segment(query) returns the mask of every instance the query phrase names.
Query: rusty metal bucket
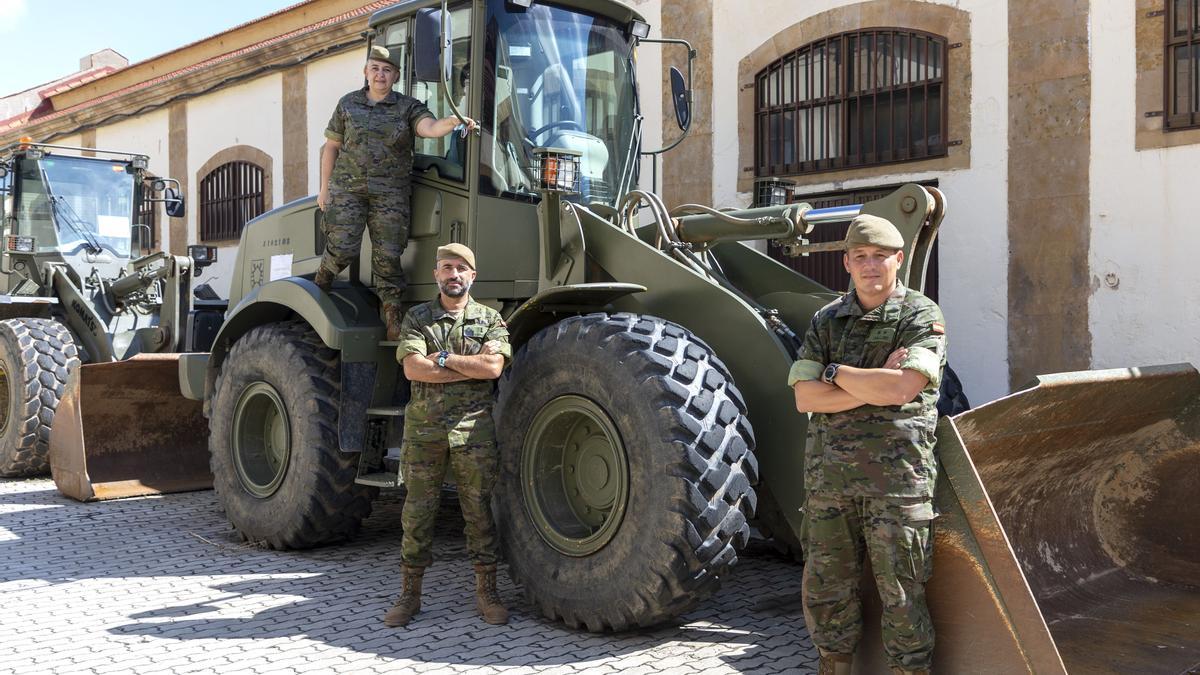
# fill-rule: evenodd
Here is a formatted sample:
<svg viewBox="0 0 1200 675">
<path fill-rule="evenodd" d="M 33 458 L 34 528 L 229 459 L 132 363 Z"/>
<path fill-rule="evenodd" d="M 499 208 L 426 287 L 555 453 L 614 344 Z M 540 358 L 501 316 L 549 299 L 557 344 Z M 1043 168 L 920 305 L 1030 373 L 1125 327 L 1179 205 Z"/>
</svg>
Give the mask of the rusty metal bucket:
<svg viewBox="0 0 1200 675">
<path fill-rule="evenodd" d="M 61 493 L 81 501 L 89 501 L 212 488 L 212 478 L 208 462 L 208 425 L 201 412 L 202 402 L 184 399 L 179 392 L 178 354 L 147 354 L 119 362 L 83 365 L 70 374 L 51 429 L 49 449 L 52 476 Z"/>
<path fill-rule="evenodd" d="M 936 498 L 941 515 L 935 523 L 934 575 L 926 590 L 937 633 L 934 671 L 950 673 L 1189 673 L 1200 664 L 1200 407 L 1200 375 L 1190 364 L 1040 376 L 1033 386 L 940 423 L 937 449 L 943 472 Z M 866 608 L 866 631 L 855 670 L 861 673 L 887 672 L 879 641 L 877 599 Z M 876 598 L 873 585 L 864 584 L 864 598 Z"/>
</svg>

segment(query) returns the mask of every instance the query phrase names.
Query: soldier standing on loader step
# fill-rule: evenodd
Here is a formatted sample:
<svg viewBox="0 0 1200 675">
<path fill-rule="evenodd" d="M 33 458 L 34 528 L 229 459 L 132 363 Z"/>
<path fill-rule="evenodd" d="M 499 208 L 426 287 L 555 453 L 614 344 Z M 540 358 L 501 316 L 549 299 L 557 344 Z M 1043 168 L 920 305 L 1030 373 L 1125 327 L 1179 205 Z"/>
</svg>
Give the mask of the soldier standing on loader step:
<svg viewBox="0 0 1200 675">
<path fill-rule="evenodd" d="M 447 465 L 453 470 L 464 520 L 468 549 L 475 566 L 477 611 L 491 624 L 506 624 L 509 616 L 496 591 L 498 543 L 489 499 L 498 474 L 498 454 L 492 415 L 493 383 L 511 357 L 507 326 L 496 311 L 471 299 L 468 293 L 476 275 L 474 253 L 464 245 L 452 244 L 438 248 L 434 277 L 441 293 L 437 299 L 414 307 L 404 317 L 397 357 L 412 385 L 412 396 L 405 410 L 402 473 L 407 492 L 402 513 L 403 538 L 402 543 L 403 588 L 401 597 L 383 618 L 386 626 L 405 626 L 419 610 L 423 570 L 432 562 L 432 535 Z"/>
<path fill-rule="evenodd" d="M 924 597 L 924 585 L 932 573 L 932 526 L 936 464 L 933 454 L 938 388 L 946 358 L 946 340 L 942 314 L 935 302 L 897 282 L 897 271 L 903 261 L 903 237 L 886 219 L 862 214 L 851 223 L 845 242 L 844 263 L 855 289 L 817 312 L 788 378 L 799 412 L 812 412 L 805 461 L 806 500 L 802 542 L 807 558 L 803 576 L 804 617 L 819 653 L 821 675 L 848 675 L 862 629 L 859 583 L 863 554 L 869 555 L 882 604 L 882 638 L 893 673 L 929 673 L 935 635 Z"/>
<path fill-rule="evenodd" d="M 401 316 L 400 299 L 407 284 L 400 259 L 408 241 L 414 137 L 439 138 L 448 135 L 460 122 L 454 116 L 437 120 L 422 102 L 392 90 L 401 73 L 398 57 L 382 46 L 372 46 L 364 71 L 368 86 L 341 97 L 327 127 L 320 161 L 321 185 L 317 205 L 325 211 L 326 249 L 313 282 L 327 293 L 335 277 L 359 255 L 364 227 L 369 229 L 373 246 L 372 267 L 390 341 L 398 337 Z M 474 129 L 475 122 L 467 118 L 467 129 Z"/>
</svg>

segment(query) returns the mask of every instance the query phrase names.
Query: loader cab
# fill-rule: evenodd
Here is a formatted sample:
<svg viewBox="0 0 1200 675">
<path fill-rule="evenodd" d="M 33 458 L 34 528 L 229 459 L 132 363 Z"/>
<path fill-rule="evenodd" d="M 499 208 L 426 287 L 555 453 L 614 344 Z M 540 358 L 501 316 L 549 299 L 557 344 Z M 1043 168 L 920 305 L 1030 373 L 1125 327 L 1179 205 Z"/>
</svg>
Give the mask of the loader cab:
<svg viewBox="0 0 1200 675">
<path fill-rule="evenodd" d="M 580 154 L 580 191 L 571 201 L 611 205 L 636 184 L 640 138 L 631 23 L 642 18 L 626 6 L 606 0 L 566 0 L 558 3 L 485 0 L 447 2 L 448 49 L 440 50 L 441 5 L 414 0 L 378 12 L 371 18 L 371 43 L 402 52 L 403 71 L 395 89 L 424 103 L 437 118 L 452 116 L 454 107 L 480 123 L 481 135 L 464 139 L 457 132 L 440 139 L 415 139 L 410 245 L 404 255 L 404 268 L 410 271 L 409 300 L 429 300 L 438 294 L 431 277 L 437 246 L 460 241 L 483 253 L 473 294 L 482 298 L 525 298 L 537 293 L 539 240 L 537 206 L 541 198 L 534 180 L 534 148 L 560 148 Z M 371 269 L 365 256 L 360 268 Z"/>
</svg>

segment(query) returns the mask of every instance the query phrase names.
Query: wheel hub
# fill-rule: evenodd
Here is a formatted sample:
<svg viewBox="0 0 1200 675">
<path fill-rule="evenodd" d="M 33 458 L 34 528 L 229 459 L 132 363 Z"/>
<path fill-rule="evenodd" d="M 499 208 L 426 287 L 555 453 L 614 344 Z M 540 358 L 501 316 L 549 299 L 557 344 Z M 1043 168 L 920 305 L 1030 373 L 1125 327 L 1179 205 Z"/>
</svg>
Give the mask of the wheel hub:
<svg viewBox="0 0 1200 675">
<path fill-rule="evenodd" d="M 602 408 L 591 400 L 569 394 L 550 401 L 535 416 L 522 448 L 522 485 L 528 513 L 545 541 L 562 552 L 574 556 L 588 555 L 602 548 L 615 534 L 623 517 L 629 489 L 629 471 L 626 451 L 614 424 Z"/>
<path fill-rule="evenodd" d="M 249 385 L 239 398 L 235 411 L 231 449 L 239 480 L 246 490 L 257 497 L 263 498 L 271 496 L 281 486 L 290 458 L 290 418 L 278 392 L 272 385 L 260 381 Z"/>
</svg>

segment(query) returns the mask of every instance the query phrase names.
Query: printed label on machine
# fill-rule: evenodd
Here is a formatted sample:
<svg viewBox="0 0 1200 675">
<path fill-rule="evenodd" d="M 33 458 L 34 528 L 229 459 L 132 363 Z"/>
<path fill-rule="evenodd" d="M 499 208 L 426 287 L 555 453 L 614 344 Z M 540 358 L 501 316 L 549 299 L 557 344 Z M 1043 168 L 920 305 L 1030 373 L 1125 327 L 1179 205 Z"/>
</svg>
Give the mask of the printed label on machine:
<svg viewBox="0 0 1200 675">
<path fill-rule="evenodd" d="M 270 280 L 272 281 L 283 278 L 288 277 L 292 275 L 292 266 L 293 254 L 281 254 L 271 256 L 270 267 Z"/>
</svg>

